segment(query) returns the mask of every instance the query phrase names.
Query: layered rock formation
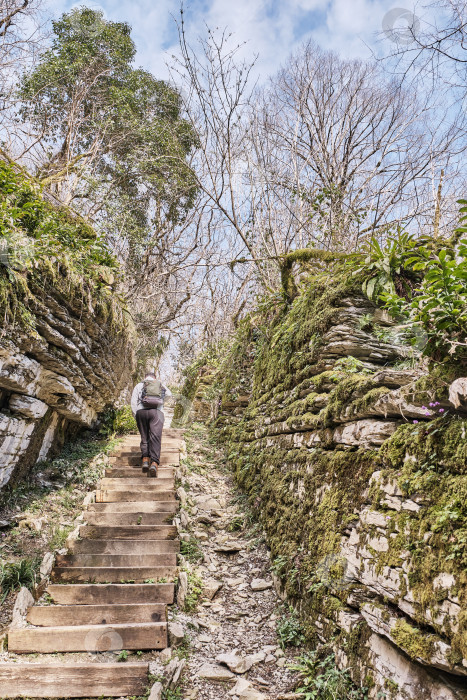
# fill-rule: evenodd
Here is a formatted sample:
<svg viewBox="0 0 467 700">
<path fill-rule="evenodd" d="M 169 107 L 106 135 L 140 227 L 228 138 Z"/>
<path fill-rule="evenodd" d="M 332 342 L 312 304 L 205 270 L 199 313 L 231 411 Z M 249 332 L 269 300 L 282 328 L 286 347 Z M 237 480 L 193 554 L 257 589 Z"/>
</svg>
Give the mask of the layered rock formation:
<svg viewBox="0 0 467 700">
<path fill-rule="evenodd" d="M 219 403 L 213 405 L 221 438 L 225 441 L 231 466 L 265 528 L 271 550 L 277 586 L 300 609 L 309 639 L 332 646 L 339 664 L 349 668 L 356 683 L 369 688 L 369 698 L 447 699 L 467 697 L 467 580 L 466 569 L 467 421 L 449 401 L 449 387 L 456 376 L 456 368 L 438 368 L 430 374 L 420 368 L 409 347 L 401 344 L 388 319 L 346 281 L 314 280 L 289 309 L 277 308 L 243 321 L 232 351 L 216 377 L 224 389 Z"/>
<path fill-rule="evenodd" d="M 34 463 L 45 458 L 62 445 L 66 435 L 82 427 L 91 427 L 102 409 L 115 403 L 129 384 L 134 365 L 130 328 L 121 305 L 105 278 L 109 271 L 105 265 L 107 253 L 94 242 L 97 235 L 80 222 L 74 223 L 66 212 L 54 212 L 50 206 L 43 204 L 35 186 L 27 177 L 2 163 L 0 196 L 16 213 L 25 202 L 34 203 L 36 218 L 28 221 L 25 213 L 17 221 L 27 223 L 21 235 L 28 235 L 39 250 L 37 256 L 18 262 L 18 255 L 4 256 L 0 262 L 0 310 L 4 319 L 0 335 L 0 487 L 25 475 Z M 11 221 L 3 219 L 0 232 L 10 247 L 18 242 L 18 226 L 7 228 Z M 81 244 L 84 251 L 72 258 L 74 250 L 61 256 L 61 233 L 77 250 Z M 44 254 L 48 244 L 55 255 L 51 263 Z M 54 240 L 49 241 L 51 226 L 52 217 Z"/>
</svg>

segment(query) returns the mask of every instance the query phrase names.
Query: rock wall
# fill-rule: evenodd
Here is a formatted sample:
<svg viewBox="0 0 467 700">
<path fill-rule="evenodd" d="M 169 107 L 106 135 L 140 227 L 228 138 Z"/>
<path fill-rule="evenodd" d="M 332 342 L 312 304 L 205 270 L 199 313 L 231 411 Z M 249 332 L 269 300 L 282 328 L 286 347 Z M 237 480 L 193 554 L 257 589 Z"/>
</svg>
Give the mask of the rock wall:
<svg viewBox="0 0 467 700">
<path fill-rule="evenodd" d="M 461 406 L 456 413 L 448 398 L 448 388 L 462 368 L 439 367 L 428 373 L 412 355 L 412 350 L 396 341 L 389 319 L 346 281 L 318 277 L 290 307 L 274 303 L 243 322 L 231 352 L 217 375 L 224 388 L 219 402 L 215 402 L 216 425 L 238 482 L 245 490 L 267 533 L 277 587 L 301 612 L 309 640 L 333 647 L 339 664 L 349 668 L 356 683 L 369 688 L 369 697 L 417 700 L 467 698 L 467 549 L 467 441 L 467 423 Z"/>
<path fill-rule="evenodd" d="M 96 240 L 96 234 L 81 222 L 75 223 L 68 213 L 54 210 L 50 204 L 44 204 L 34 184 L 23 174 L 6 164 L 0 163 L 0 195 L 3 212 L 12 212 L 10 219 L 24 207 L 20 224 L 30 216 L 23 230 L 4 218 L 0 222 L 0 242 L 32 241 L 38 250 L 21 259 L 16 248 L 11 255 L 3 254 L 0 260 L 0 310 L 3 320 L 0 336 L 0 487 L 25 476 L 33 464 L 44 459 L 61 447 L 66 435 L 94 424 L 100 411 L 116 403 L 129 384 L 134 367 L 130 325 L 126 320 L 123 308 L 111 286 L 105 282 L 112 270 L 104 265 L 109 255 Z M 72 260 L 72 246 L 80 252 Z M 35 219 L 29 215 L 34 204 Z M 50 244 L 51 260 L 46 253 Z"/>
</svg>

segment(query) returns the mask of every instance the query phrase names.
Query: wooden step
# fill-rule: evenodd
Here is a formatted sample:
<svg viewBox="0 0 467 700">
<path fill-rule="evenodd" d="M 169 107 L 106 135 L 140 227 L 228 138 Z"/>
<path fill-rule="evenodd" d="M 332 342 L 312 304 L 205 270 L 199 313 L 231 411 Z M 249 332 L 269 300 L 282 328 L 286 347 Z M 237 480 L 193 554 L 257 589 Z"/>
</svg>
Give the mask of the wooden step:
<svg viewBox="0 0 467 700">
<path fill-rule="evenodd" d="M 152 540 L 175 539 L 177 535 L 177 528 L 172 525 L 140 525 L 121 527 L 98 526 L 84 525 L 80 527 L 80 537 L 94 539 L 121 539 Z"/>
<path fill-rule="evenodd" d="M 168 524 L 173 518 L 173 514 L 165 512 L 157 513 L 103 513 L 89 512 L 85 514 L 85 522 L 89 525 L 95 525 L 112 526 L 116 527 L 132 525 L 161 525 Z"/>
<path fill-rule="evenodd" d="M 134 555 L 147 554 L 178 553 L 180 550 L 180 542 L 178 539 L 170 540 L 134 540 L 128 539 L 112 540 L 86 539 L 84 540 L 74 540 L 70 549 L 73 554 L 83 553 L 96 554 L 136 554 Z"/>
<path fill-rule="evenodd" d="M 49 584 L 47 592 L 55 603 L 61 605 L 91 605 L 157 603 L 172 604 L 174 599 L 174 583 L 162 583 L 158 584 L 87 584 L 59 585 Z"/>
<path fill-rule="evenodd" d="M 121 490 L 100 490 L 96 492 L 96 502 L 108 503 L 122 501 L 133 502 L 154 500 L 167 501 L 176 499 L 173 491 L 166 491 L 144 490 L 140 489 L 138 490 Z"/>
<path fill-rule="evenodd" d="M 125 650 L 162 649 L 167 647 L 167 623 L 140 623 L 119 625 L 69 626 L 42 628 L 28 628 L 9 630 L 8 635 L 8 648 L 10 653 L 40 653 L 77 652 L 86 651 L 91 653 L 96 652 Z"/>
<path fill-rule="evenodd" d="M 154 567 L 54 567 L 51 574 L 51 580 L 54 582 L 73 582 L 78 583 L 82 582 L 97 583 L 123 583 L 128 582 L 139 583 L 150 582 L 155 583 L 161 579 L 172 581 L 177 574 L 177 568 L 174 566 L 156 566 Z"/>
<path fill-rule="evenodd" d="M 117 456 L 109 457 L 109 463 L 113 465 L 123 467 L 132 465 L 141 467 L 141 456 L 137 454 L 133 454 L 129 456 Z M 166 455 L 161 455 L 160 463 L 162 466 L 167 465 L 172 465 L 177 466 L 180 462 L 179 451 L 171 453 L 167 453 Z"/>
<path fill-rule="evenodd" d="M 61 663 L 0 663 L 0 698 L 80 698 L 138 696 L 145 694 L 148 683 L 148 664 L 142 663 L 70 663 L 65 665 Z"/>
<path fill-rule="evenodd" d="M 173 497 L 166 501 L 159 500 L 141 501 L 100 503 L 91 503 L 88 507 L 88 511 L 103 513 L 161 513 L 159 512 L 175 513 L 178 508 L 178 502 Z"/>
<path fill-rule="evenodd" d="M 135 445 L 125 445 L 118 448 L 112 451 L 109 456 L 132 456 L 136 454 L 141 458 L 141 452 L 139 444 Z M 161 456 L 166 455 L 170 455 L 174 453 L 178 453 L 181 449 L 177 446 L 173 445 L 162 445 L 161 450 Z"/>
<path fill-rule="evenodd" d="M 76 553 L 78 554 L 56 555 L 56 566 L 61 567 L 83 567 L 126 568 L 155 567 L 164 566 L 175 567 L 177 563 L 177 553 L 142 554 L 102 554 Z"/>
<path fill-rule="evenodd" d="M 59 626 L 121 624 L 145 622 L 166 622 L 166 605 L 158 603 L 142 604 L 88 605 L 57 605 L 35 606 L 28 609 L 27 620 L 31 625 L 52 627 Z"/>
<path fill-rule="evenodd" d="M 101 478 L 99 486 L 100 490 L 113 491 L 111 490 L 152 491 L 157 492 L 164 491 L 168 491 L 174 488 L 174 478 L 150 478 L 146 476 L 141 476 L 135 475 L 134 477 L 129 479 L 117 478 Z"/>
<path fill-rule="evenodd" d="M 151 478 L 147 476 L 147 471 L 143 471 L 140 467 L 131 466 L 127 467 L 110 467 L 105 470 L 105 478 L 132 478 L 140 476 L 145 476 L 145 478 Z M 157 478 L 174 478 L 175 473 L 173 468 L 159 468 Z"/>
</svg>

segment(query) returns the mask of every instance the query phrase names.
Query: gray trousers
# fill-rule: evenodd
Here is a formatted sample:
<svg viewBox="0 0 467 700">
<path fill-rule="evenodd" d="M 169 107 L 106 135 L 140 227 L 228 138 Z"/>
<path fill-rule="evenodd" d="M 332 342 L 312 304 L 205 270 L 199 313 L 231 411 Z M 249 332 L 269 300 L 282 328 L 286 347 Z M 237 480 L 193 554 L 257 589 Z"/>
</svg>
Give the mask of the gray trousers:
<svg viewBox="0 0 467 700">
<path fill-rule="evenodd" d="M 141 409 L 136 412 L 136 421 L 141 437 L 141 449 L 142 457 L 148 457 L 158 464 L 160 463 L 161 441 L 162 432 L 164 421 L 164 413 L 155 408 L 150 409 Z"/>
</svg>

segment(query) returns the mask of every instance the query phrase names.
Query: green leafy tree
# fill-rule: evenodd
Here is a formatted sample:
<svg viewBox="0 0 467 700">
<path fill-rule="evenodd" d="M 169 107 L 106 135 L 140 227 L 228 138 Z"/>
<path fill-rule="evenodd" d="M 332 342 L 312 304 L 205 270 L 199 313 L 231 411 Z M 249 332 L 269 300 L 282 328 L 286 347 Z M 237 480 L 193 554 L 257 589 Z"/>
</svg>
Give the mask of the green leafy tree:
<svg viewBox="0 0 467 700">
<path fill-rule="evenodd" d="M 108 224 L 115 221 L 114 213 L 125 214 L 125 222 L 138 240 L 144 237 L 153 218 L 173 220 L 182 217 L 192 204 L 196 193 L 192 173 L 186 158 L 196 144 L 196 135 L 187 121 L 182 118 L 180 97 L 176 90 L 147 71 L 133 67 L 135 48 L 128 23 L 105 21 L 102 12 L 83 7 L 72 10 L 53 23 L 54 36 L 50 48 L 42 54 L 36 66 L 24 76 L 19 90 L 22 101 L 21 118 L 35 128 L 41 147 L 37 173 L 44 185 L 53 190 L 66 202 L 79 201 L 89 215 Z"/>
</svg>

